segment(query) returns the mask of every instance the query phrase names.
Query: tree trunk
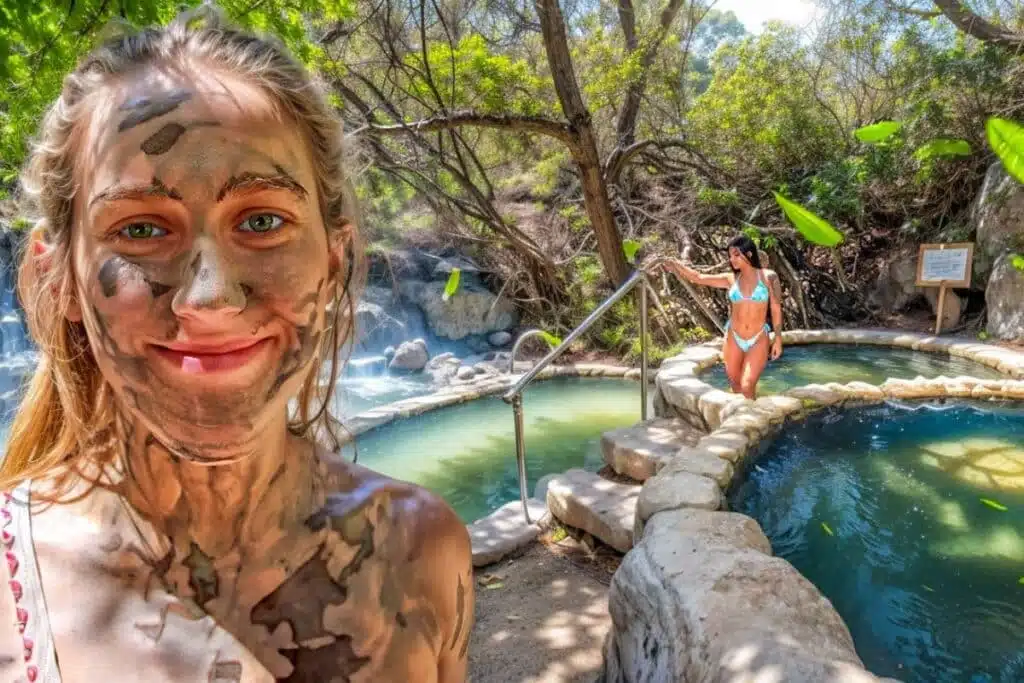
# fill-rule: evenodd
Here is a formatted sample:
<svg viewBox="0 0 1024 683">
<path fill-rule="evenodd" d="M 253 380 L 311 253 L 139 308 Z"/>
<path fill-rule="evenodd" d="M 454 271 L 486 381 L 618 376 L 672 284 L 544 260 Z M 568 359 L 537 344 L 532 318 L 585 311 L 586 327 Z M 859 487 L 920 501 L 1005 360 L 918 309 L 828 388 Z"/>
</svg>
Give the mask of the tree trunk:
<svg viewBox="0 0 1024 683">
<path fill-rule="evenodd" d="M 567 42 L 564 18 L 557 0 L 534 0 L 542 30 L 543 38 L 550 68 L 561 106 L 576 140 L 573 158 L 579 169 L 587 214 L 598 243 L 598 251 L 607 276 L 616 287 L 627 278 L 629 273 L 602 169 L 589 111 L 583 102 Z"/>
</svg>

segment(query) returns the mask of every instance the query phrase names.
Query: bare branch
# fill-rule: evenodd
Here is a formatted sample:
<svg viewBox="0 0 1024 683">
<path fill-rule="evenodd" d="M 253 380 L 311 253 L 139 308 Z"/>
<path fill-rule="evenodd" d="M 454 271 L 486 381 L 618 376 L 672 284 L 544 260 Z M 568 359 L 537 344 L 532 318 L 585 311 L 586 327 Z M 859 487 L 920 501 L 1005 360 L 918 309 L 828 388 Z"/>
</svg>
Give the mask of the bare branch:
<svg viewBox="0 0 1024 683">
<path fill-rule="evenodd" d="M 1024 35 L 990 22 L 975 13 L 958 0 L 932 0 L 941 11 L 958 29 L 980 40 L 1015 50 L 1020 50 L 1024 45 Z"/>
<path fill-rule="evenodd" d="M 471 126 L 504 129 L 540 134 L 555 138 L 570 146 L 575 146 L 575 137 L 567 125 L 543 117 L 495 114 L 484 114 L 472 111 L 459 111 L 444 115 L 436 116 L 414 122 L 389 125 L 373 125 L 369 128 L 375 133 L 381 135 L 401 135 L 412 130 L 418 132 L 430 132 L 466 126 Z"/>
</svg>

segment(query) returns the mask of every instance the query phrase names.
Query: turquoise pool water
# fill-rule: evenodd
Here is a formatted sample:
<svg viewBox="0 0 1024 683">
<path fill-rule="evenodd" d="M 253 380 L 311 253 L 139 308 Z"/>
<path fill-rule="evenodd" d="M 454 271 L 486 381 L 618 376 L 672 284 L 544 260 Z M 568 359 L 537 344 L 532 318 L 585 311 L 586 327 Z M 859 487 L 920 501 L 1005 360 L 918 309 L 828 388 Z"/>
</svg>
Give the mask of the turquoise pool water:
<svg viewBox="0 0 1024 683">
<path fill-rule="evenodd" d="M 731 508 L 758 519 L 777 554 L 791 562 L 830 599 L 851 630 L 859 654 L 871 672 L 913 683 L 1019 683 L 1024 680 L 1024 403 L 981 404 L 965 402 L 946 405 L 889 405 L 822 412 L 787 428 L 750 461 L 747 472 L 730 494 Z"/>
<path fill-rule="evenodd" d="M 984 379 L 1005 377 L 998 371 L 970 360 L 946 355 L 888 347 L 847 344 L 811 344 L 787 346 L 781 359 L 769 363 L 759 383 L 759 394 L 779 393 L 794 387 L 814 383 L 861 381 L 879 385 L 888 378 L 911 379 L 918 376 L 931 378 L 943 375 L 950 377 L 965 375 Z M 719 363 L 702 374 L 701 378 L 713 386 L 727 390 L 729 386 L 723 365 Z"/>
<path fill-rule="evenodd" d="M 445 498 L 466 523 L 479 519 L 505 503 L 519 498 L 512 408 L 496 395 L 390 423 L 357 438 L 359 463 L 393 477 L 419 484 Z M 595 471 L 603 465 L 599 442 L 602 432 L 633 424 L 640 420 L 640 384 L 635 381 L 588 378 L 563 378 L 540 381 L 530 386 L 524 394 L 524 425 L 530 495 L 539 477 L 579 466 Z M 345 455 L 352 457 L 351 446 Z"/>
</svg>

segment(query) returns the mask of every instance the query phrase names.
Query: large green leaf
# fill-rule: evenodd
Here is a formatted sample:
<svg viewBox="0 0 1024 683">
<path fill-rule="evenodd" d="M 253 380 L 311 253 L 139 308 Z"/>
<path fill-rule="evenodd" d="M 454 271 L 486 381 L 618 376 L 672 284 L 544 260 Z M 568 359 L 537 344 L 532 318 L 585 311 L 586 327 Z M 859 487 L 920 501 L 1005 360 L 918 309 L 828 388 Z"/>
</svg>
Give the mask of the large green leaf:
<svg viewBox="0 0 1024 683">
<path fill-rule="evenodd" d="M 960 139 L 938 138 L 923 144 L 915 150 L 914 155 L 918 160 L 925 160 L 937 157 L 942 157 L 965 156 L 970 155 L 972 151 L 969 143 L 965 140 Z"/>
<path fill-rule="evenodd" d="M 1024 128 L 1014 122 L 996 117 L 987 119 L 985 126 L 989 143 L 1009 174 L 1013 176 L 1019 182 L 1024 183 Z"/>
<path fill-rule="evenodd" d="M 876 143 L 884 141 L 900 130 L 902 126 L 901 122 L 893 121 L 884 121 L 877 123 L 862 127 L 855 130 L 854 134 L 860 141 L 868 143 Z"/>
<path fill-rule="evenodd" d="M 461 268 L 453 267 L 445 286 L 442 298 L 443 301 L 447 302 L 458 290 L 460 283 L 460 278 Z"/>
<path fill-rule="evenodd" d="M 561 338 L 554 335 L 545 331 L 539 331 L 538 336 L 540 336 L 547 344 L 553 348 L 559 346 L 562 342 Z"/>
<path fill-rule="evenodd" d="M 1024 274 L 1024 255 L 1020 254 L 1012 254 L 1010 258 L 1011 258 L 1011 263 L 1016 270 Z"/>
<path fill-rule="evenodd" d="M 801 205 L 787 199 L 777 192 L 773 192 L 776 201 L 794 226 L 806 240 L 816 245 L 828 247 L 834 247 L 842 243 L 844 239 L 843 234 L 829 223 Z"/>
<path fill-rule="evenodd" d="M 631 264 L 635 263 L 636 255 L 642 245 L 640 241 L 632 239 L 624 239 L 622 245 L 623 251 L 627 262 Z"/>
</svg>

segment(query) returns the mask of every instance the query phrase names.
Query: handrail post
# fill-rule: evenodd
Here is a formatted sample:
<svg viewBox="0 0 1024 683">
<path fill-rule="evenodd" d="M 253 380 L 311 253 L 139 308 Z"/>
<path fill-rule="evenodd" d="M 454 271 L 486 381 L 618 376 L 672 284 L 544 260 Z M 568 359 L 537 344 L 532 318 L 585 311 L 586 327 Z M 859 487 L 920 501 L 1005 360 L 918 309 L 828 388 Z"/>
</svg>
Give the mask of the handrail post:
<svg viewBox="0 0 1024 683">
<path fill-rule="evenodd" d="M 641 387 L 641 417 L 643 422 L 647 420 L 648 363 L 648 293 L 647 289 L 648 285 L 646 277 L 642 277 L 639 284 L 641 293 L 640 298 L 640 334 L 641 356 L 641 375 L 640 379 Z"/>
<path fill-rule="evenodd" d="M 528 508 L 527 473 L 526 468 L 523 417 L 523 398 L 521 393 L 514 396 L 512 402 L 514 417 L 514 423 L 516 447 L 516 453 L 521 500 L 525 519 L 528 526 L 531 522 Z"/>
</svg>

